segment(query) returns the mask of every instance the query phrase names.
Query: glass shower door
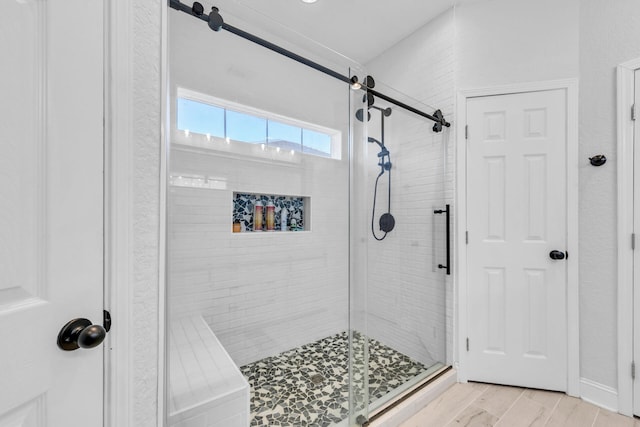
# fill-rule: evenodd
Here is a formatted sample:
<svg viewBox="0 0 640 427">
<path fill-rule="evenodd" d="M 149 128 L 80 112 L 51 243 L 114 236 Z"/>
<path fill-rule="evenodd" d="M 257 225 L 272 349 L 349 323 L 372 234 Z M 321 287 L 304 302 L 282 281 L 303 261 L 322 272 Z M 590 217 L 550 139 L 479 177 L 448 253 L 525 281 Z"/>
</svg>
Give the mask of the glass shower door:
<svg viewBox="0 0 640 427">
<path fill-rule="evenodd" d="M 337 79 L 226 32 L 215 33 L 192 16 L 169 11 L 170 93 L 167 259 L 168 361 L 167 426 L 197 425 L 235 427 L 278 425 L 343 426 L 349 424 L 350 397 L 363 395 L 362 387 L 351 380 L 349 296 L 350 258 L 349 222 L 351 110 L 350 98 L 362 103 L 362 92 Z M 224 11 L 225 22 L 243 27 L 345 75 L 350 75 L 346 61 L 317 46 L 310 46 L 308 52 L 285 41 L 300 39 L 277 24 L 254 18 L 238 4 L 238 17 Z M 217 54 L 204 56 L 202 46 Z M 367 384 L 363 373 L 358 384 Z M 268 34 L 270 28 L 281 34 Z"/>
<path fill-rule="evenodd" d="M 358 323 L 354 325 L 353 335 L 354 357 L 360 354 L 366 407 L 360 414 L 368 418 L 393 400 L 415 388 L 442 370 L 450 359 L 447 333 L 450 329 L 447 324 L 451 310 L 451 281 L 446 269 L 452 265 L 447 260 L 447 215 L 452 225 L 453 180 L 446 165 L 453 160 L 449 150 L 449 129 L 437 133 L 432 130 L 434 122 L 374 96 L 374 104 L 369 104 L 366 129 L 366 137 L 354 139 L 354 168 L 363 168 L 352 176 L 352 267 L 358 274 L 352 274 L 352 317 L 357 316 Z M 375 90 L 429 114 L 434 113 L 434 109 L 377 82 Z"/>
<path fill-rule="evenodd" d="M 366 216 L 366 207 L 368 198 L 366 185 L 368 172 L 366 166 L 368 161 L 366 147 L 368 136 L 368 99 L 365 90 L 352 90 L 350 94 L 349 114 L 350 132 L 349 163 L 350 194 L 349 207 L 349 251 L 350 256 L 349 271 L 349 426 L 361 426 L 369 417 L 369 343 L 361 338 L 366 335 L 368 318 L 367 313 L 367 279 L 368 275 L 367 262 L 368 246 L 367 242 L 368 228 L 362 218 Z M 351 70 L 351 76 L 357 76 L 362 83 L 366 76 L 366 69 Z"/>
</svg>

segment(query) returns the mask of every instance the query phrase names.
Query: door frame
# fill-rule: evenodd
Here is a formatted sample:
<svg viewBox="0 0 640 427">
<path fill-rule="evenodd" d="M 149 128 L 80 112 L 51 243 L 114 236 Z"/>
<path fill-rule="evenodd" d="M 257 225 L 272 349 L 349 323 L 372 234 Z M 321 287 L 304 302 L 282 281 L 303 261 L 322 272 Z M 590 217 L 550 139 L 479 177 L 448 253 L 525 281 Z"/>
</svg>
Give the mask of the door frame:
<svg viewBox="0 0 640 427">
<path fill-rule="evenodd" d="M 135 255 L 137 241 L 133 233 L 137 215 L 132 184 L 135 166 L 136 126 L 134 122 L 135 88 L 137 84 L 133 60 L 133 50 L 141 36 L 134 33 L 136 7 L 140 8 L 139 2 L 104 2 L 105 33 L 104 38 L 104 198 L 104 308 L 112 314 L 113 326 L 104 344 L 104 375 L 105 379 L 103 425 L 109 427 L 133 425 L 136 411 L 134 397 L 135 383 L 142 376 L 149 381 L 144 399 L 148 402 L 156 404 L 155 412 L 158 426 L 165 426 L 165 309 L 166 167 L 167 161 L 164 128 L 166 114 L 167 50 L 167 30 L 168 8 L 167 2 L 160 2 L 157 10 L 160 15 L 160 85 L 158 89 L 161 102 L 157 109 L 159 114 L 160 136 L 157 145 L 159 151 L 160 169 L 156 178 L 159 188 L 158 219 L 157 288 L 149 292 L 148 298 L 157 297 L 157 306 L 149 308 L 149 315 L 156 317 L 148 320 L 150 325 L 157 325 L 157 335 L 149 341 L 157 340 L 157 346 L 146 354 L 150 368 L 146 373 L 136 372 L 136 357 L 135 332 L 140 330 L 134 311 L 134 289 L 135 279 L 134 262 L 141 257 Z"/>
<path fill-rule="evenodd" d="M 634 411 L 633 404 L 633 379 L 631 375 L 631 367 L 634 356 L 634 324 L 628 320 L 634 318 L 634 275 L 633 271 L 634 263 L 634 252 L 630 243 L 631 235 L 634 231 L 634 177 L 634 122 L 630 120 L 631 108 L 634 103 L 634 73 L 640 69 L 640 58 L 620 64 L 617 68 L 617 111 L 616 115 L 617 127 L 617 219 L 618 228 L 617 233 L 618 245 L 617 249 L 618 263 L 618 311 L 617 318 L 618 340 L 618 410 L 621 414 L 632 416 Z"/>
<path fill-rule="evenodd" d="M 105 273 L 104 306 L 111 314 L 114 326 L 105 340 L 104 353 L 105 388 L 104 395 L 104 427 L 131 424 L 132 409 L 132 395 L 134 376 L 131 360 L 134 353 L 132 346 L 132 278 L 133 274 L 132 257 L 133 245 L 132 236 L 134 203 L 131 182 L 133 163 L 132 115 L 133 111 L 131 64 L 129 52 L 134 41 L 131 26 L 131 6 L 123 2 L 106 2 L 104 10 L 105 18 L 105 52 L 104 113 L 105 117 L 104 136 L 105 154 L 104 169 L 105 203 L 104 210 L 105 262 L 104 269 Z"/>
<path fill-rule="evenodd" d="M 566 94 L 567 122 L 567 151 L 566 161 L 567 183 L 567 250 L 570 256 L 567 261 L 567 395 L 580 396 L 579 339 L 578 258 L 578 97 L 578 79 L 573 79 L 513 84 L 497 86 L 458 90 L 456 104 L 456 208 L 455 212 L 456 222 L 456 262 L 455 287 L 457 299 L 455 332 L 458 338 L 454 340 L 454 353 L 459 382 L 465 382 L 469 379 L 466 367 L 466 341 L 468 330 L 467 306 L 468 300 L 466 227 L 467 221 L 466 204 L 466 191 L 467 165 L 465 128 L 467 121 L 466 107 L 468 98 L 513 94 L 517 93 L 555 90 L 564 90 Z"/>
</svg>

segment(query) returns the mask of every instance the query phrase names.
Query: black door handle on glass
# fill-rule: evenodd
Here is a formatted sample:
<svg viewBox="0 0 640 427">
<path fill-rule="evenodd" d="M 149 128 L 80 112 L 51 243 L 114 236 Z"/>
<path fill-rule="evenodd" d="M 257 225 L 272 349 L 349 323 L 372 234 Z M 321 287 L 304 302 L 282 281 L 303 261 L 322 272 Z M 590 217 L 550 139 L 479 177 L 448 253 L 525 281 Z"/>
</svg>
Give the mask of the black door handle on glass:
<svg viewBox="0 0 640 427">
<path fill-rule="evenodd" d="M 450 232 L 450 206 L 451 205 L 447 204 L 444 210 L 434 210 L 433 213 L 436 214 L 446 214 L 446 265 L 438 264 L 438 269 L 446 269 L 446 274 L 449 275 L 451 274 L 451 263 Z"/>
</svg>

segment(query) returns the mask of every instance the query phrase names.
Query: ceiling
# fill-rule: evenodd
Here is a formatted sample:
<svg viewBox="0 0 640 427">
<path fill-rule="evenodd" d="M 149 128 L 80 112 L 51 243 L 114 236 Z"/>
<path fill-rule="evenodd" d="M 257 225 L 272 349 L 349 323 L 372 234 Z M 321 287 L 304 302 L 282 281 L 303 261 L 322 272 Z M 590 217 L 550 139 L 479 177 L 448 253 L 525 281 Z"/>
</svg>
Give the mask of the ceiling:
<svg viewBox="0 0 640 427">
<path fill-rule="evenodd" d="M 361 64 L 365 64 L 451 7 L 461 0 L 402 0 L 393 2 L 381 0 L 320 0 L 311 4 L 304 3 L 300 0 L 214 0 L 213 4 L 218 7 L 223 18 L 227 12 L 251 23 L 266 22 L 269 29 L 279 28 L 279 35 L 295 34 L 310 44 L 314 41 Z"/>
</svg>

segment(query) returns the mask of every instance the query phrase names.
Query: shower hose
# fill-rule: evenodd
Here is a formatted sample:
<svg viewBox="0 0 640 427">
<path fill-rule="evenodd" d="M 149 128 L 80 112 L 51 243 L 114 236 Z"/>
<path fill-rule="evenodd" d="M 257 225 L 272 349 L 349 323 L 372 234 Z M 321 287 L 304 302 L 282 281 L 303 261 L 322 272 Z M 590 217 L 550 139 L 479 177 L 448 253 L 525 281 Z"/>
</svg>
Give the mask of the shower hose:
<svg viewBox="0 0 640 427">
<path fill-rule="evenodd" d="M 388 232 L 385 230 L 383 237 L 377 237 L 374 226 L 375 218 L 375 210 L 376 204 L 378 183 L 380 178 L 385 172 L 386 169 L 388 172 L 388 198 L 387 213 L 390 214 L 391 190 L 391 167 L 390 154 L 387 154 L 381 158 L 381 163 L 380 165 L 382 169 L 378 175 L 375 182 L 374 191 L 372 211 L 371 220 L 371 229 L 373 236 L 376 240 L 381 241 L 386 237 Z M 388 157 L 388 162 L 385 163 L 384 158 L 385 156 Z"/>
</svg>

